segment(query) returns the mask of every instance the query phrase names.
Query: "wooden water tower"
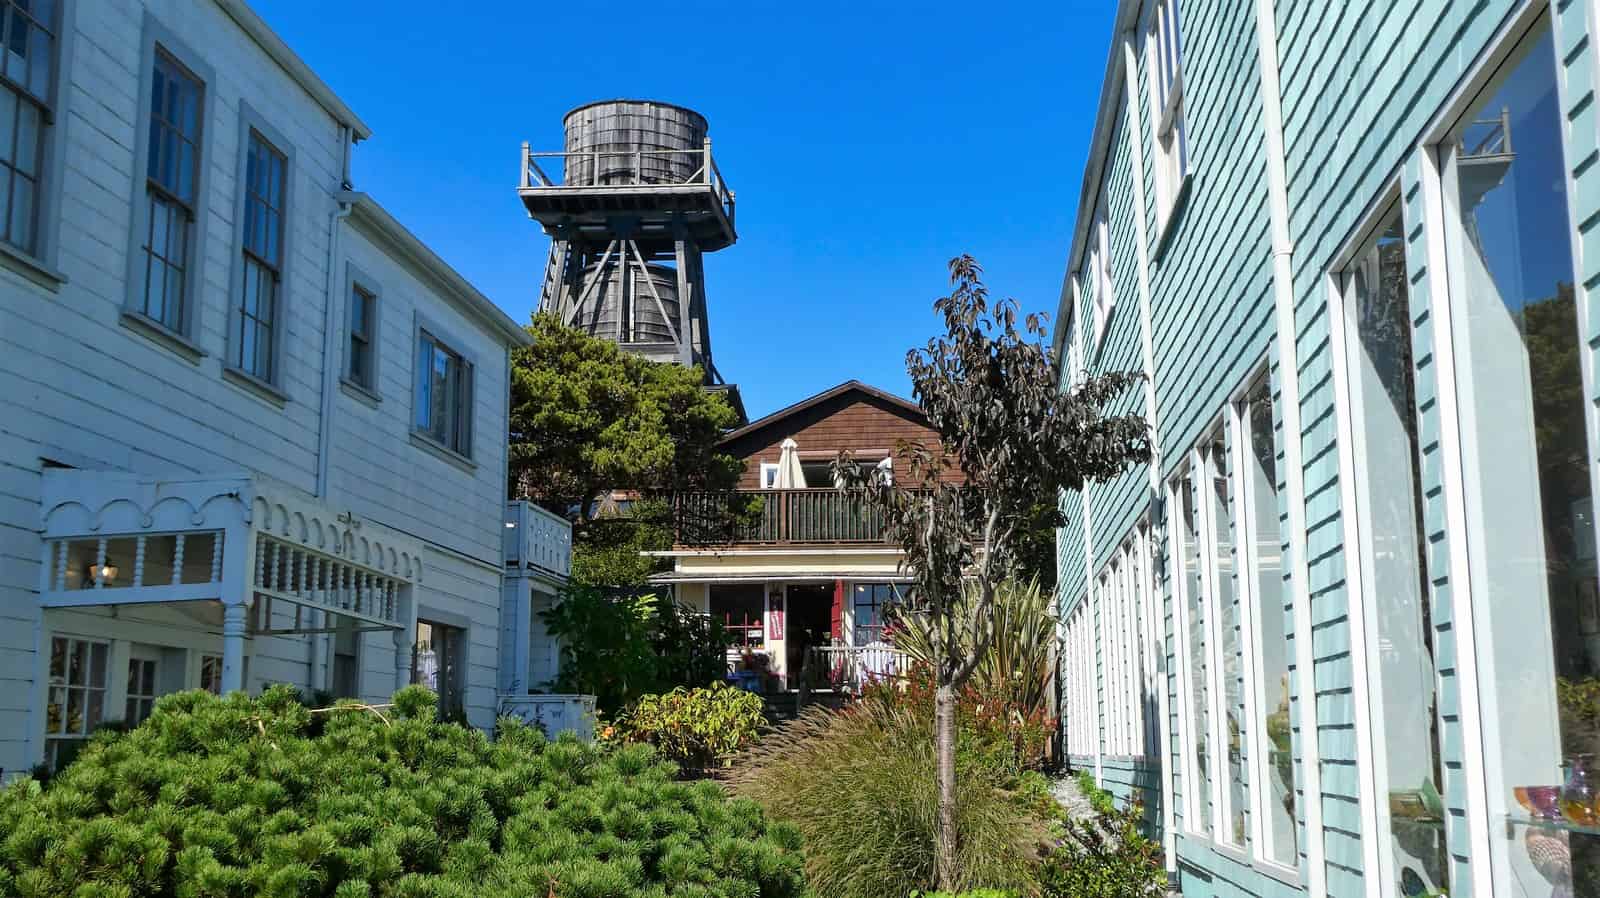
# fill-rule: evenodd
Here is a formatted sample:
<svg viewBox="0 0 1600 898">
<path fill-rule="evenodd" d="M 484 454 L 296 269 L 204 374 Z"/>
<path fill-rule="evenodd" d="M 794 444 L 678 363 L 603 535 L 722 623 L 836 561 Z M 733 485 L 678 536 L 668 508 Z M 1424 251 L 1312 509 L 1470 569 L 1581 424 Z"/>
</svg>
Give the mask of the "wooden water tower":
<svg viewBox="0 0 1600 898">
<path fill-rule="evenodd" d="M 732 245 L 737 239 L 734 223 L 735 199 L 713 160 L 706 118 L 691 110 L 664 102 L 613 99 L 577 107 L 565 115 L 565 149 L 560 152 L 533 152 L 524 142 L 520 194 L 531 218 L 540 222 L 551 241 L 538 309 L 558 314 L 561 320 L 653 360 L 702 366 L 709 386 L 724 385 L 712 359 L 705 295 L 702 255 Z M 736 391 L 730 398 L 739 407 Z"/>
</svg>

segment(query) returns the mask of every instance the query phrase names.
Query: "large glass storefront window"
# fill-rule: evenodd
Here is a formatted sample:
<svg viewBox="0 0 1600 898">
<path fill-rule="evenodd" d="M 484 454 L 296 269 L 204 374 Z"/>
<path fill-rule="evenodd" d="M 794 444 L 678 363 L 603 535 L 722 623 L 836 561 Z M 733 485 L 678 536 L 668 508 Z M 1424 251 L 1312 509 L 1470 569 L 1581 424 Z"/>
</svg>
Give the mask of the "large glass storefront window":
<svg viewBox="0 0 1600 898">
<path fill-rule="evenodd" d="M 1272 394 L 1265 375 L 1250 388 L 1239 410 L 1244 443 L 1240 451 L 1242 504 L 1246 511 L 1244 519 L 1248 541 L 1254 625 L 1258 635 L 1259 665 L 1253 750 L 1264 755 L 1264 763 L 1256 763 L 1257 782 L 1265 781 L 1265 793 L 1257 800 L 1262 812 L 1260 856 L 1289 867 L 1297 864 L 1297 837 L 1290 711 L 1290 650 L 1286 626 L 1286 594 L 1284 590 Z"/>
<path fill-rule="evenodd" d="M 1520 43 L 1441 147 L 1447 207 L 1458 217 L 1446 228 L 1455 373 L 1460 396 L 1467 542 L 1483 708 L 1491 809 L 1539 822 L 1516 831 L 1497 864 L 1497 893 L 1600 895 L 1600 838 L 1568 829 L 1600 823 L 1600 809 L 1591 798 L 1600 743 L 1600 608 L 1591 489 L 1592 450 L 1586 436 L 1582 332 L 1575 295 L 1571 224 L 1556 46 L 1546 17 Z M 1557 787 L 1570 780 L 1577 788 L 1556 805 Z"/>
<path fill-rule="evenodd" d="M 1379 843 L 1385 896 L 1422 895 L 1446 888 L 1447 867 L 1430 596 L 1418 447 L 1418 425 L 1403 223 L 1398 208 L 1388 215 L 1343 279 L 1356 496 L 1354 537 L 1347 543 L 1358 559 L 1366 646 L 1367 695 L 1370 702 L 1378 817 L 1389 838 Z"/>
<path fill-rule="evenodd" d="M 1174 498 L 1179 506 L 1179 541 L 1186 616 L 1188 667 L 1190 694 L 1189 746 L 1190 761 L 1184 783 L 1186 827 L 1191 831 L 1203 834 L 1210 833 L 1211 781 L 1209 752 L 1210 716 L 1209 668 L 1207 662 L 1206 616 L 1200 574 L 1200 562 L 1195 495 L 1189 477 L 1185 476 L 1174 484 Z"/>
</svg>

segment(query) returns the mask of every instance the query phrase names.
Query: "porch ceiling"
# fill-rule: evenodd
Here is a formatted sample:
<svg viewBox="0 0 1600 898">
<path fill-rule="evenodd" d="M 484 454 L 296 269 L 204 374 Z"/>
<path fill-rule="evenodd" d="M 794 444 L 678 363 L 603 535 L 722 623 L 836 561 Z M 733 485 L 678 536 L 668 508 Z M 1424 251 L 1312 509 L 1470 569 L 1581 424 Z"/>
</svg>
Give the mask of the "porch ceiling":
<svg viewBox="0 0 1600 898">
<path fill-rule="evenodd" d="M 902 574 L 890 572 L 875 572 L 854 570 L 821 571 L 812 570 L 802 571 L 738 572 L 719 573 L 698 571 L 673 571 L 653 575 L 649 578 L 652 583 L 741 583 L 779 581 L 794 582 L 803 581 L 870 580 L 876 582 L 909 582 L 910 578 Z"/>
</svg>

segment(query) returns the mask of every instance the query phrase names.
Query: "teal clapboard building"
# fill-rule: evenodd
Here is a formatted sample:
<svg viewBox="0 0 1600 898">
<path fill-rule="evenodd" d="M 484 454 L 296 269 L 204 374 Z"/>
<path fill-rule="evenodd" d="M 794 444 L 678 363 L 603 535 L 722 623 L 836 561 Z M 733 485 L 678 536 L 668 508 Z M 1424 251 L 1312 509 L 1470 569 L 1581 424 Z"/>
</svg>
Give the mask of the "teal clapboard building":
<svg viewBox="0 0 1600 898">
<path fill-rule="evenodd" d="M 1058 533 L 1061 719 L 1068 758 L 1124 802 L 1138 802 L 1184 896 L 1600 896 L 1600 573 L 1593 509 L 1600 430 L 1595 352 L 1600 342 L 1600 125 L 1596 118 L 1598 1 L 1121 0 L 1115 24 L 1054 337 L 1066 384 L 1106 370 L 1144 370 L 1149 380 L 1119 408 L 1144 413 L 1157 435 L 1153 463 L 1061 500 L 1066 522 Z"/>
</svg>

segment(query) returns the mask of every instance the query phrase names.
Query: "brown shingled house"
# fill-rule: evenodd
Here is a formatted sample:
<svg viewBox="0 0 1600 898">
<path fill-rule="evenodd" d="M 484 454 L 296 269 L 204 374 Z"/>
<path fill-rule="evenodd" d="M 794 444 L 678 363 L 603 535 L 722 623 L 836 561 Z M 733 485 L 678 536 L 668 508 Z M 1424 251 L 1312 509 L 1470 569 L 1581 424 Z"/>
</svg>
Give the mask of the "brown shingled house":
<svg viewBox="0 0 1600 898">
<path fill-rule="evenodd" d="M 722 620 L 737 640 L 729 661 L 766 670 L 779 688 L 796 688 L 803 670 L 810 685 L 854 686 L 867 674 L 897 671 L 901 657 L 884 645 L 882 607 L 896 595 L 901 551 L 883 541 L 882 521 L 858 501 L 834 488 L 829 465 L 847 449 L 859 463 L 892 465 L 894 477 L 909 477 L 901 461 L 888 461 L 900 441 L 919 442 L 937 452 L 939 438 L 915 403 L 852 380 L 732 431 L 722 440 L 722 449 L 747 463 L 740 489 L 760 493 L 764 501 L 759 523 L 724 543 L 711 546 L 678 545 L 665 554 L 673 558 L 674 568 L 652 579 L 673 586 L 680 601 Z M 778 489 L 778 463 L 786 440 L 793 440 L 804 487 Z"/>
</svg>

